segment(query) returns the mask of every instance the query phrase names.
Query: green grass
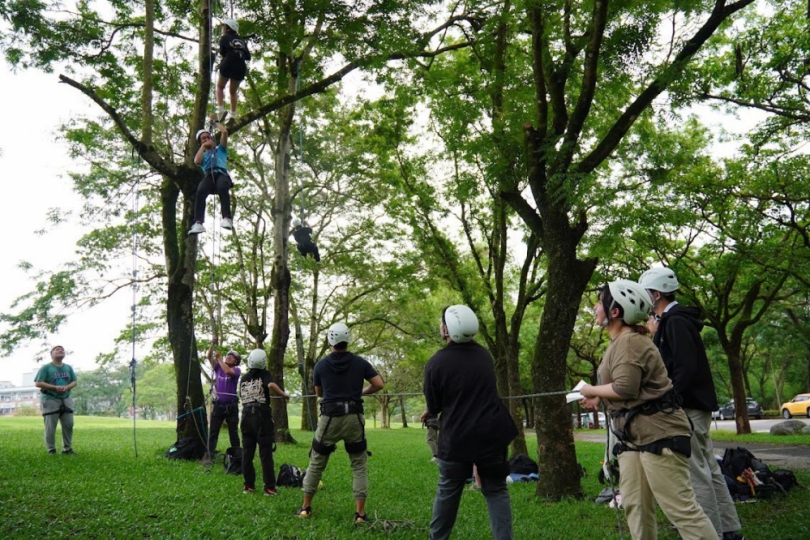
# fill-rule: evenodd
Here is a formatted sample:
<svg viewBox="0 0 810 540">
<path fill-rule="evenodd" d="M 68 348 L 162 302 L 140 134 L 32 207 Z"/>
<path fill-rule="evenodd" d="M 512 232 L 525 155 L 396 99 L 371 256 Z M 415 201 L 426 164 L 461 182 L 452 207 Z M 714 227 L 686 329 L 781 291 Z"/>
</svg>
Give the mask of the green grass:
<svg viewBox="0 0 810 540">
<path fill-rule="evenodd" d="M 77 417 L 74 439 L 77 456 L 46 455 L 41 418 L 0 418 L 0 538 L 274 538 L 279 539 L 426 538 L 437 477 L 421 429 L 368 430 L 369 447 L 375 453 L 369 460 L 370 489 L 367 510 L 372 517 L 400 522 L 393 531 L 359 530 L 352 525 L 351 473 L 345 452 L 340 448 L 332 457 L 313 505 L 313 519 L 304 521 L 292 515 L 302 502 L 300 490 L 281 488 L 277 498 L 241 494 L 242 478 L 224 474 L 220 463 L 208 475 L 198 463 L 168 461 L 161 456 L 174 439 L 173 422 L 138 421 L 138 459 L 134 458 L 131 421 L 91 417 Z M 618 538 L 615 511 L 586 500 L 551 503 L 534 497 L 534 484 L 511 484 L 516 539 L 591 539 Z M 810 491 L 794 490 L 788 498 L 738 506 L 748 538 L 789 539 L 810 539 Z M 490 537 L 485 501 L 479 492 L 465 492 L 453 537 L 461 540 Z M 602 489 L 596 479 L 603 445 L 597 443 L 577 443 L 578 458 L 589 473 L 582 483 L 588 496 L 593 497 Z M 285 462 L 306 467 L 310 434 L 296 431 L 292 432 L 300 444 L 280 446 L 276 454 L 276 467 Z M 661 540 L 678 538 L 661 515 Z M 796 473 L 802 483 L 810 486 L 810 470 Z"/>
<path fill-rule="evenodd" d="M 711 436 L 713 440 L 745 443 L 782 444 L 788 445 L 789 444 L 806 445 L 810 444 L 810 435 L 793 435 L 777 436 L 766 433 L 756 433 L 737 435 L 735 431 L 721 430 L 711 432 Z"/>
</svg>

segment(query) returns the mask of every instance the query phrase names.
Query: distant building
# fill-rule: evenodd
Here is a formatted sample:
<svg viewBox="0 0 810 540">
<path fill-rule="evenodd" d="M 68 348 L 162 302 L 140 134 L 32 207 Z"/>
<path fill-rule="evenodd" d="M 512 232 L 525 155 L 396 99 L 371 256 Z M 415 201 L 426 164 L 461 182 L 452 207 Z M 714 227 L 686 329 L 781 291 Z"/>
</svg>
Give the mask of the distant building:
<svg viewBox="0 0 810 540">
<path fill-rule="evenodd" d="M 21 407 L 34 407 L 38 412 L 40 409 L 40 389 L 34 386 L 34 378 L 37 372 L 32 372 L 23 375 L 23 386 L 17 387 L 7 381 L 0 381 L 0 416 L 10 416 L 14 415 L 16 410 Z"/>
</svg>

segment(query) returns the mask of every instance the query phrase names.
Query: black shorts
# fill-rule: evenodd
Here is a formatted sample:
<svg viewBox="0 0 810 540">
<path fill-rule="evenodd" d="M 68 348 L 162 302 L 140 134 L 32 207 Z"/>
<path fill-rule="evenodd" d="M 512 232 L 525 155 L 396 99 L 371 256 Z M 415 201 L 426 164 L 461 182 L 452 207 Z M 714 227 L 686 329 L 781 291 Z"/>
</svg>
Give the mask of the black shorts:
<svg viewBox="0 0 810 540">
<path fill-rule="evenodd" d="M 222 60 L 219 72 L 222 77 L 226 79 L 236 80 L 241 82 L 245 78 L 247 70 L 246 62 L 242 59 L 235 55 L 229 56 Z"/>
</svg>

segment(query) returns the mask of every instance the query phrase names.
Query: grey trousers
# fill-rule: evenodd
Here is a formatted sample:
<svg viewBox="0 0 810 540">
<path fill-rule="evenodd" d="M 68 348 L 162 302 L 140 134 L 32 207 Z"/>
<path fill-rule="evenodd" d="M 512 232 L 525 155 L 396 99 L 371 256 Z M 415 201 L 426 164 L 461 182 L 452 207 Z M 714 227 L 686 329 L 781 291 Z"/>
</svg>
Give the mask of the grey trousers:
<svg viewBox="0 0 810 540">
<path fill-rule="evenodd" d="M 330 418 L 326 416 L 320 416 L 315 436 L 324 445 L 331 446 L 341 441 L 352 444 L 363 440 L 364 430 L 364 415 L 350 414 L 343 416 Z M 353 476 L 353 494 L 355 500 L 365 500 L 368 492 L 367 459 L 366 451 L 349 455 L 350 463 Z M 328 463 L 330 456 L 311 450 L 310 455 L 310 463 L 307 469 L 303 484 L 303 491 L 305 495 L 312 496 L 316 493 L 324 471 Z"/>
<path fill-rule="evenodd" d="M 694 432 L 691 439 L 691 456 L 689 460 L 690 479 L 698 502 L 710 520 L 721 540 L 723 532 L 737 531 L 742 528 L 732 499 L 725 481 L 714 454 L 713 444 L 710 436 L 711 418 L 711 412 L 692 409 L 684 409 L 687 415 L 691 420 L 694 427 Z"/>
<path fill-rule="evenodd" d="M 55 441 L 55 436 L 57 423 L 61 424 L 62 444 L 62 452 L 72 450 L 72 438 L 74 422 L 73 411 L 73 403 L 72 398 L 67 398 L 63 399 L 46 399 L 41 401 L 41 410 L 43 415 L 45 428 L 45 442 L 48 452 L 56 450 Z M 61 414 L 59 412 L 62 407 L 70 411 L 63 410 Z"/>
<path fill-rule="evenodd" d="M 437 463 L 439 471 L 439 480 L 433 507 L 433 514 L 429 529 L 430 535 L 430 540 L 444 540 L 449 539 L 456 520 L 460 503 L 466 480 L 472 477 L 472 463 L 463 463 L 443 461 L 439 459 Z M 481 490 L 486 500 L 492 533 L 495 540 L 513 540 L 511 504 L 505 476 L 497 478 L 483 476 L 481 480 Z"/>
</svg>

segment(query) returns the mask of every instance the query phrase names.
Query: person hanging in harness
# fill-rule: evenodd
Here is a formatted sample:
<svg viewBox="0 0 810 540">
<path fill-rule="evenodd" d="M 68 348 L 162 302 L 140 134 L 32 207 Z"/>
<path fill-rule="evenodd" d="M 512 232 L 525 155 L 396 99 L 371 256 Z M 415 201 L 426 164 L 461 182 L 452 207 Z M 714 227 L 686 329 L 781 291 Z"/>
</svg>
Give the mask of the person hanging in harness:
<svg viewBox="0 0 810 540">
<path fill-rule="evenodd" d="M 580 389 L 585 407 L 594 410 L 604 401 L 609 413 L 609 427 L 619 440 L 613 453 L 619 457 L 619 487 L 631 535 L 634 540 L 657 539 L 656 502 L 684 540 L 716 540 L 718 536 L 711 522 L 697 502 L 689 477 L 689 464 L 691 431 L 688 419 L 681 406 L 658 350 L 646 334 L 646 328 L 642 324 L 647 321 L 651 305 L 649 296 L 645 289 L 633 281 L 616 280 L 602 289 L 595 307 L 595 322 L 608 331 L 610 343 L 597 370 L 599 386 L 587 384 Z"/>
<path fill-rule="evenodd" d="M 71 366 L 62 362 L 66 355 L 64 347 L 57 345 L 50 350 L 51 362 L 41 367 L 35 377 L 35 386 L 41 389 L 41 407 L 45 428 L 45 441 L 47 452 L 51 454 L 56 454 L 55 437 L 57 423 L 61 424 L 62 440 L 62 454 L 74 454 L 72 443 L 72 437 L 74 424 L 73 409 L 73 401 L 70 395 L 72 390 L 77 384 L 77 378 Z"/>
<path fill-rule="evenodd" d="M 223 422 L 227 423 L 230 445 L 231 449 L 240 447 L 238 417 L 238 408 L 239 404 L 237 390 L 241 369 L 237 366 L 241 365 L 241 356 L 235 351 L 229 351 L 224 360 L 219 351 L 215 349 L 218 341 L 215 337 L 208 352 L 208 359 L 214 373 L 215 380 L 206 458 L 210 460 L 216 452 L 219 434 Z"/>
<path fill-rule="evenodd" d="M 711 521 L 721 540 L 745 540 L 739 532 L 741 525 L 734 503 L 714 454 L 710 431 L 713 411 L 718 409 L 718 403 L 708 358 L 700 333 L 704 325 L 697 309 L 680 305 L 674 298 L 679 285 L 675 272 L 667 268 L 652 268 L 640 276 L 639 283 L 651 296 L 653 314 L 651 318 L 659 323 L 655 326 L 653 342 L 658 348 L 675 391 L 681 397 L 683 410 L 689 418 L 694 430 L 691 439 L 690 478 L 699 504 Z"/>
<path fill-rule="evenodd" d="M 197 142 L 201 145 L 194 158 L 195 163 L 201 166 L 204 175 L 197 189 L 194 208 L 195 222 L 189 232 L 190 235 L 206 232 L 204 227 L 206 200 L 208 196 L 215 193 L 219 196 L 222 218 L 221 227 L 228 230 L 233 229 L 229 191 L 234 186 L 227 169 L 227 158 L 228 130 L 217 120 L 215 115 L 211 114 L 210 119 L 220 132 L 220 143 L 216 144 L 209 130 L 201 128 L 196 135 Z"/>
<path fill-rule="evenodd" d="M 295 514 L 308 519 L 312 514 L 311 503 L 331 454 L 335 451 L 337 442 L 342 441 L 350 459 L 353 478 L 353 490 L 355 505 L 354 524 L 363 524 L 368 522 L 365 510 L 365 503 L 368 489 L 367 470 L 367 447 L 364 430 L 363 395 L 370 395 L 384 389 L 383 380 L 369 362 L 347 350 L 350 339 L 349 329 L 345 323 L 335 323 L 327 331 L 327 340 L 333 352 L 316 363 L 313 374 L 313 382 L 317 396 L 321 398 L 321 413 L 310 453 L 310 462 L 304 478 L 303 488 L 304 496 L 302 507 Z M 364 381 L 368 381 L 368 385 L 364 387 Z"/>
<path fill-rule="evenodd" d="M 446 307 L 439 320 L 439 331 L 445 346 L 433 355 L 425 366 L 423 387 L 428 414 L 439 415 L 438 459 L 439 477 L 429 529 L 429 540 L 445 540 L 450 538 L 457 516 L 465 484 L 476 469 L 487 504 L 492 535 L 495 540 L 509 540 L 513 539 L 511 503 L 506 481 L 509 474 L 508 446 L 519 432 L 497 392 L 494 364 L 491 353 L 473 339 L 479 328 L 478 318 L 466 304 Z"/>
<path fill-rule="evenodd" d="M 311 236 L 313 230 L 309 227 L 298 218 L 294 218 L 292 221 L 293 231 L 292 233 L 296 242 L 298 250 L 302 256 L 306 258 L 311 253 L 316 262 L 320 263 L 320 257 L 317 245 L 313 242 Z"/>
<path fill-rule="evenodd" d="M 221 36 L 219 44 L 219 53 L 222 59 L 219 66 L 219 75 L 216 88 L 217 110 L 217 115 L 220 121 L 225 121 L 224 94 L 225 87 L 229 82 L 230 111 L 229 121 L 237 119 L 237 99 L 239 86 L 246 76 L 247 66 L 246 62 L 251 60 L 251 56 L 248 50 L 247 44 L 243 38 L 238 35 L 238 22 L 233 19 L 223 19 L 221 26 Z"/>
<path fill-rule="evenodd" d="M 273 455 L 275 435 L 270 402 L 271 393 L 289 400 L 290 396 L 273 381 L 270 372 L 266 369 L 267 355 L 262 349 L 256 349 L 250 352 L 247 361 L 248 372 L 241 376 L 239 387 L 239 392 L 242 405 L 242 413 L 241 430 L 244 447 L 243 458 L 244 494 L 255 493 L 255 470 L 253 462 L 257 445 L 258 445 L 264 485 L 264 495 L 272 496 L 277 494 Z"/>
</svg>

